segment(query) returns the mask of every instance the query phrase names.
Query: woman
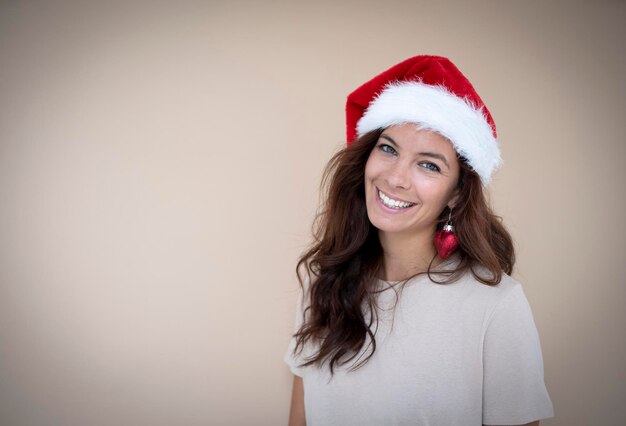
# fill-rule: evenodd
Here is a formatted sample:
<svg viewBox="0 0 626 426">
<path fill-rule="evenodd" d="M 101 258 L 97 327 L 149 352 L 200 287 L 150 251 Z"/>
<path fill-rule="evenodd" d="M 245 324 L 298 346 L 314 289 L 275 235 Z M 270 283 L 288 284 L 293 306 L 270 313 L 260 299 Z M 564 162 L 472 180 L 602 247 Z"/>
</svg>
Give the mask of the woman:
<svg viewBox="0 0 626 426">
<path fill-rule="evenodd" d="M 510 277 L 515 262 L 511 237 L 486 202 L 484 190 L 501 161 L 494 120 L 471 84 L 448 59 L 434 56 L 417 56 L 401 62 L 359 87 L 347 98 L 347 147 L 333 157 L 325 172 L 326 202 L 317 222 L 315 244 L 300 258 L 297 269 L 302 291 L 297 310 L 296 330 L 285 357 L 294 375 L 290 425 L 538 425 L 540 419 L 553 417 L 553 407 L 544 383 L 540 342 L 530 307 L 520 284 Z"/>
</svg>

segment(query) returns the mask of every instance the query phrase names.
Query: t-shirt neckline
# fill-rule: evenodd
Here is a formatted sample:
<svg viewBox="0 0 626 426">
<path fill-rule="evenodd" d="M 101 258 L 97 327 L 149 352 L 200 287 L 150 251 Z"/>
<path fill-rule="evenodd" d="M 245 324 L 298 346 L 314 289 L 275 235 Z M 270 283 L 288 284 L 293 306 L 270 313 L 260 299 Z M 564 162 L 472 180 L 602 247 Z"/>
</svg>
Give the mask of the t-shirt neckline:
<svg viewBox="0 0 626 426">
<path fill-rule="evenodd" d="M 381 278 L 377 278 L 377 283 L 384 286 L 393 286 L 406 281 L 407 283 L 413 281 L 422 277 L 428 277 L 428 273 L 424 272 L 419 274 L 415 276 L 409 277 L 408 279 L 398 280 L 385 280 Z M 432 268 L 431 267 L 431 272 L 437 272 L 442 270 L 460 261 L 460 259 L 456 253 L 448 258 L 443 260 L 440 264 Z"/>
</svg>

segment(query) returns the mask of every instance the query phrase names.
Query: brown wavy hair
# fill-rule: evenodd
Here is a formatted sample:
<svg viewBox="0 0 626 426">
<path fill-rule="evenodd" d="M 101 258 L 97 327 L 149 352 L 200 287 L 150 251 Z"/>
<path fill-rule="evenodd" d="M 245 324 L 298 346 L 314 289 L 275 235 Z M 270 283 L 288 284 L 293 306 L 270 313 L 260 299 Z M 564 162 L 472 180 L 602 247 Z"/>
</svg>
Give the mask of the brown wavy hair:
<svg viewBox="0 0 626 426">
<path fill-rule="evenodd" d="M 354 359 L 367 342 L 370 353 L 350 369 L 355 370 L 366 363 L 376 350 L 376 342 L 372 324 L 377 321 L 375 282 L 383 271 L 383 251 L 378 238 L 378 231 L 370 222 L 366 211 L 364 184 L 365 165 L 383 130 L 379 129 L 366 134 L 335 154 L 325 168 L 319 190 L 323 200 L 313 225 L 314 241 L 297 263 L 296 271 L 300 285 L 305 291 L 302 268 L 310 285 L 304 299 L 310 301 L 309 306 L 303 305 L 303 323 L 294 336 L 297 342 L 293 353 L 301 353 L 306 343 L 310 341 L 318 344 L 319 350 L 300 366 L 316 365 L 321 366 L 328 362 L 332 377 L 335 366 L 343 365 Z M 481 282 L 487 285 L 499 284 L 503 272 L 511 275 L 515 260 L 513 243 L 500 218 L 493 213 L 486 199 L 480 179 L 463 158 L 459 156 L 460 172 L 458 183 L 459 196 L 452 212 L 452 217 L 459 244 L 455 254 L 458 261 L 450 268 L 435 272 L 431 270 L 436 254 L 425 272 L 434 283 L 447 284 L 455 281 L 469 271 Z M 440 217 L 438 227 L 447 221 L 449 210 L 446 206 Z M 371 314 L 367 320 L 362 308 L 365 304 Z"/>
</svg>

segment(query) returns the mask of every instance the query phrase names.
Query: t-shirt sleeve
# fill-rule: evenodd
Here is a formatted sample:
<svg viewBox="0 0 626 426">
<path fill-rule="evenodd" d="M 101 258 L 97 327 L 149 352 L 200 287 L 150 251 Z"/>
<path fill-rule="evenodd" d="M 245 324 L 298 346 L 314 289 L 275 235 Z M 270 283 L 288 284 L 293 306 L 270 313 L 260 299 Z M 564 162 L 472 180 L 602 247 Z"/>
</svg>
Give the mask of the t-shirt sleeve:
<svg viewBox="0 0 626 426">
<path fill-rule="evenodd" d="M 293 374 L 301 377 L 303 376 L 304 368 L 297 366 L 302 363 L 301 355 L 305 352 L 294 354 L 294 350 L 296 345 L 296 338 L 292 336 L 289 342 L 287 350 L 284 355 L 283 360 L 289 367 Z M 302 288 L 299 285 L 296 300 L 295 319 L 294 333 L 298 331 L 303 322 L 303 316 L 304 292 Z M 305 286 L 306 288 L 306 281 Z"/>
<path fill-rule="evenodd" d="M 521 285 L 515 281 L 513 286 L 497 304 L 488 322 L 485 334 L 483 352 L 483 425 L 523 424 L 538 420 L 554 417 L 553 407 L 544 382 L 544 368 L 539 337 L 530 306 Z"/>
</svg>

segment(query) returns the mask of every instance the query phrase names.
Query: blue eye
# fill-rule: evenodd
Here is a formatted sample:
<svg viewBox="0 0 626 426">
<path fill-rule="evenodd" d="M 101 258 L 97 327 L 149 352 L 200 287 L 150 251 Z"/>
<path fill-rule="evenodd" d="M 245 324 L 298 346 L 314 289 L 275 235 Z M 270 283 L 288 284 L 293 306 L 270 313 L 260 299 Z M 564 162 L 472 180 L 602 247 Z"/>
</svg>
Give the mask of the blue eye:
<svg viewBox="0 0 626 426">
<path fill-rule="evenodd" d="M 376 147 L 379 149 L 384 152 L 392 154 L 394 154 L 396 153 L 395 149 L 390 146 L 386 144 L 380 144 Z"/>
<path fill-rule="evenodd" d="M 439 172 L 440 170 L 440 168 L 435 164 L 431 162 L 423 162 L 425 163 L 420 163 L 420 166 L 428 169 L 435 172 Z"/>
</svg>

